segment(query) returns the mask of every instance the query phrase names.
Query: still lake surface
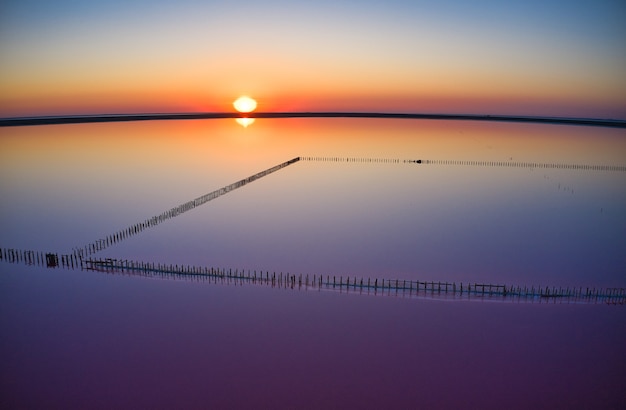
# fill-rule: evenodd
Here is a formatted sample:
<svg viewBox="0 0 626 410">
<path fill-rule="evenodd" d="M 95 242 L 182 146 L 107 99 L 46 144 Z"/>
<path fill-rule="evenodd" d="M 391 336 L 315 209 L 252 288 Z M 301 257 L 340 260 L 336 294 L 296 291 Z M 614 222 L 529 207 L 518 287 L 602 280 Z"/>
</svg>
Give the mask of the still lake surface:
<svg viewBox="0 0 626 410">
<path fill-rule="evenodd" d="M 302 160 L 104 249 L 96 256 L 168 264 L 370 278 L 567 287 L 626 287 L 626 130 L 606 128 L 460 121 L 319 119 L 260 119 L 245 129 L 232 120 L 164 121 L 1 128 L 0 137 L 0 247 L 66 253 L 172 208 L 298 156 Z M 440 408 L 445 407 L 574 408 L 626 406 L 626 307 L 602 304 L 475 302 L 364 295 L 185 280 L 162 280 L 76 269 L 53 269 L 0 262 L 0 396 L 2 407 L 93 408 L 127 407 L 174 408 Z"/>
</svg>

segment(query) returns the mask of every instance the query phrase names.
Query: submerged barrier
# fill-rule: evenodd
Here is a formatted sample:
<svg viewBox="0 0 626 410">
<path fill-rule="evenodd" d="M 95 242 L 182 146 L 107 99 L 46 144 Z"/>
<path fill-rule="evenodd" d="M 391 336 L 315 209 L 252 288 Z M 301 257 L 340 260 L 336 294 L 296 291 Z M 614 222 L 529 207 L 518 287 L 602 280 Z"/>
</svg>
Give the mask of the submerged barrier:
<svg viewBox="0 0 626 410">
<path fill-rule="evenodd" d="M 538 302 L 626 304 L 626 288 L 592 288 L 513 286 L 497 284 L 394 280 L 336 276 L 324 275 L 303 275 L 250 271 L 191 266 L 169 265 L 113 259 L 91 259 L 92 255 L 112 245 L 195 208 L 222 195 L 299 161 L 392 164 L 424 164 L 567 169 L 601 171 L 626 171 L 626 167 L 606 165 L 548 164 L 539 163 L 504 161 L 406 160 L 386 158 L 332 157 L 313 157 L 295 158 L 187 202 L 80 248 L 76 248 L 69 254 L 0 248 L 0 262 L 15 263 L 50 268 L 93 270 L 116 274 L 125 274 L 148 277 L 207 281 L 216 283 L 241 284 L 248 283 L 266 285 L 280 288 L 330 290 L 349 293 L 392 295 L 406 297 L 423 297 L 440 299 L 522 301 Z"/>
<path fill-rule="evenodd" d="M 578 170 L 601 171 L 626 171 L 626 166 L 610 165 L 575 164 L 544 163 L 532 162 L 504 161 L 495 161 L 439 160 L 407 160 L 406 162 L 419 164 L 448 165 L 476 166 L 491 167 L 523 168 L 538 169 L 559 169 Z"/>
<path fill-rule="evenodd" d="M 54 269 L 66 269 L 86 271 L 96 271 L 104 273 L 176 280 L 187 280 L 230 285 L 262 285 L 282 289 L 332 291 L 354 294 L 453 300 L 474 300 L 512 302 L 591 304 L 626 305 L 626 288 L 561 287 L 523 286 L 469 282 L 462 283 L 450 282 L 370 278 L 352 276 L 296 274 L 258 270 L 232 269 L 185 265 L 164 264 L 116 259 L 82 259 L 74 254 L 61 254 L 46 252 L 0 248 L 0 262 L 21 264 Z"/>
<path fill-rule="evenodd" d="M 497 284 L 402 280 L 394 279 L 365 278 L 353 276 L 294 274 L 259 270 L 231 269 L 195 266 L 184 266 L 111 259 L 85 260 L 85 267 L 89 269 L 158 278 L 203 280 L 215 283 L 240 284 L 244 283 L 303 290 L 313 289 L 322 290 L 334 290 L 340 292 L 395 296 L 458 299 L 483 299 L 507 301 L 532 301 L 573 303 L 591 303 L 626 304 L 626 288 L 614 288 L 515 286 Z"/>
<path fill-rule="evenodd" d="M 540 169 L 562 169 L 575 170 L 598 171 L 617 171 L 626 172 L 626 166 L 614 165 L 573 164 L 551 163 L 510 161 L 488 161 L 466 160 L 452 160 L 404 159 L 365 157 L 343 157 L 335 156 L 331 157 L 323 156 L 304 156 L 300 157 L 302 161 L 317 162 L 359 163 L 386 164 L 413 164 L 436 165 L 450 165 L 471 166 L 494 167 L 519 168 Z"/>
<path fill-rule="evenodd" d="M 24 250 L 9 248 L 0 248 L 0 261 L 4 262 L 36 266 L 40 267 L 53 268 L 82 269 L 83 265 L 81 260 L 76 254 L 61 254 L 53 252 L 46 252 L 30 250 Z"/>
<path fill-rule="evenodd" d="M 626 166 L 570 164 L 554 164 L 530 162 L 496 161 L 471 161 L 449 160 L 403 160 L 394 158 L 345 157 L 306 156 L 295 158 L 209 193 L 190 201 L 186 202 L 157 215 L 81 247 L 74 248 L 73 253 L 80 258 L 88 257 L 115 244 L 141 232 L 182 214 L 236 189 L 283 168 L 298 161 L 323 162 L 366 163 L 379 164 L 419 164 L 481 166 L 531 168 L 544 169 L 550 168 L 557 169 L 590 170 L 597 171 L 626 171 Z"/>
<path fill-rule="evenodd" d="M 359 163 L 398 163 L 407 162 L 399 159 L 389 158 L 382 158 L 360 157 L 338 157 L 316 156 L 300 157 L 302 161 L 317 162 L 336 162 Z"/>
<path fill-rule="evenodd" d="M 236 182 L 170 209 L 162 213 L 107 236 L 82 247 L 73 249 L 73 254 L 82 259 L 107 248 L 110 246 L 137 234 L 144 230 L 158 225 L 166 221 L 182 214 L 234 190 L 242 187 L 263 177 L 288 166 L 300 160 L 301 158 L 297 157 L 273 167 Z"/>
</svg>

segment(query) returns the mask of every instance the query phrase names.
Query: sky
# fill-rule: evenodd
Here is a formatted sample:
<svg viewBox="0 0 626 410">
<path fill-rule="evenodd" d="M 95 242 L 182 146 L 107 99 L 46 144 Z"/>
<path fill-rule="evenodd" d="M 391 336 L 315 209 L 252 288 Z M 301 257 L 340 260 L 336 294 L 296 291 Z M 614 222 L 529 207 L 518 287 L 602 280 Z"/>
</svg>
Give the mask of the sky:
<svg viewBox="0 0 626 410">
<path fill-rule="evenodd" d="M 369 1 L 213 1 L 70 1 L 4 0 L 0 2 L 0 117 L 114 113 L 232 111 L 232 100 L 245 93 L 259 101 L 258 111 L 363 111 L 531 115 L 626 119 L 626 3 L 620 0 L 572 1 L 543 0 L 509 1 Z"/>
</svg>

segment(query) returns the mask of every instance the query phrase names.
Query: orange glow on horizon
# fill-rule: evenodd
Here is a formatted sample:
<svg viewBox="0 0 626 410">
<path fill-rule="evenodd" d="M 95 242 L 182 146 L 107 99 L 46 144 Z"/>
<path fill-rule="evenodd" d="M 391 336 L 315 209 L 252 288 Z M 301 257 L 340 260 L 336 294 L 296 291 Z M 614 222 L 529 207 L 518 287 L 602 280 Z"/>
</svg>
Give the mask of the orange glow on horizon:
<svg viewBox="0 0 626 410">
<path fill-rule="evenodd" d="M 519 115 L 559 116 L 609 118 L 624 118 L 626 107 L 626 101 L 606 98 L 589 98 L 583 101 L 577 97 L 566 101 L 554 96 L 533 96 L 510 93 L 503 95 L 429 95 L 425 93 L 391 93 L 379 94 L 362 91 L 358 93 L 325 92 L 321 90 L 314 92 L 267 92 L 260 94 L 257 100 L 263 112 L 320 111 L 383 112 Z M 89 92 L 67 92 L 60 95 L 26 95 L 15 98 L 0 95 L 0 117 L 134 113 L 201 112 L 228 112 L 233 110 L 233 101 L 225 93 L 215 92 L 186 91 L 134 92 L 119 94 L 113 91 L 107 93 Z M 252 111 L 240 111 L 242 115 Z"/>
</svg>

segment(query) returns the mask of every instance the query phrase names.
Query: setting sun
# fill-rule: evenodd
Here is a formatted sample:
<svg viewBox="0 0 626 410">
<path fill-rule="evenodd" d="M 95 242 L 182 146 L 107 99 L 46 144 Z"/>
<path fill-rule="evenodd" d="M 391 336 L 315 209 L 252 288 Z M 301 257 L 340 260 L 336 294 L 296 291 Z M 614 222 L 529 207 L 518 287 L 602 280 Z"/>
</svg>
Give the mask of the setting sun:
<svg viewBox="0 0 626 410">
<path fill-rule="evenodd" d="M 253 111 L 256 109 L 257 103 L 255 100 L 247 96 L 242 96 L 234 101 L 233 105 L 236 110 L 242 113 L 248 113 Z"/>
</svg>

